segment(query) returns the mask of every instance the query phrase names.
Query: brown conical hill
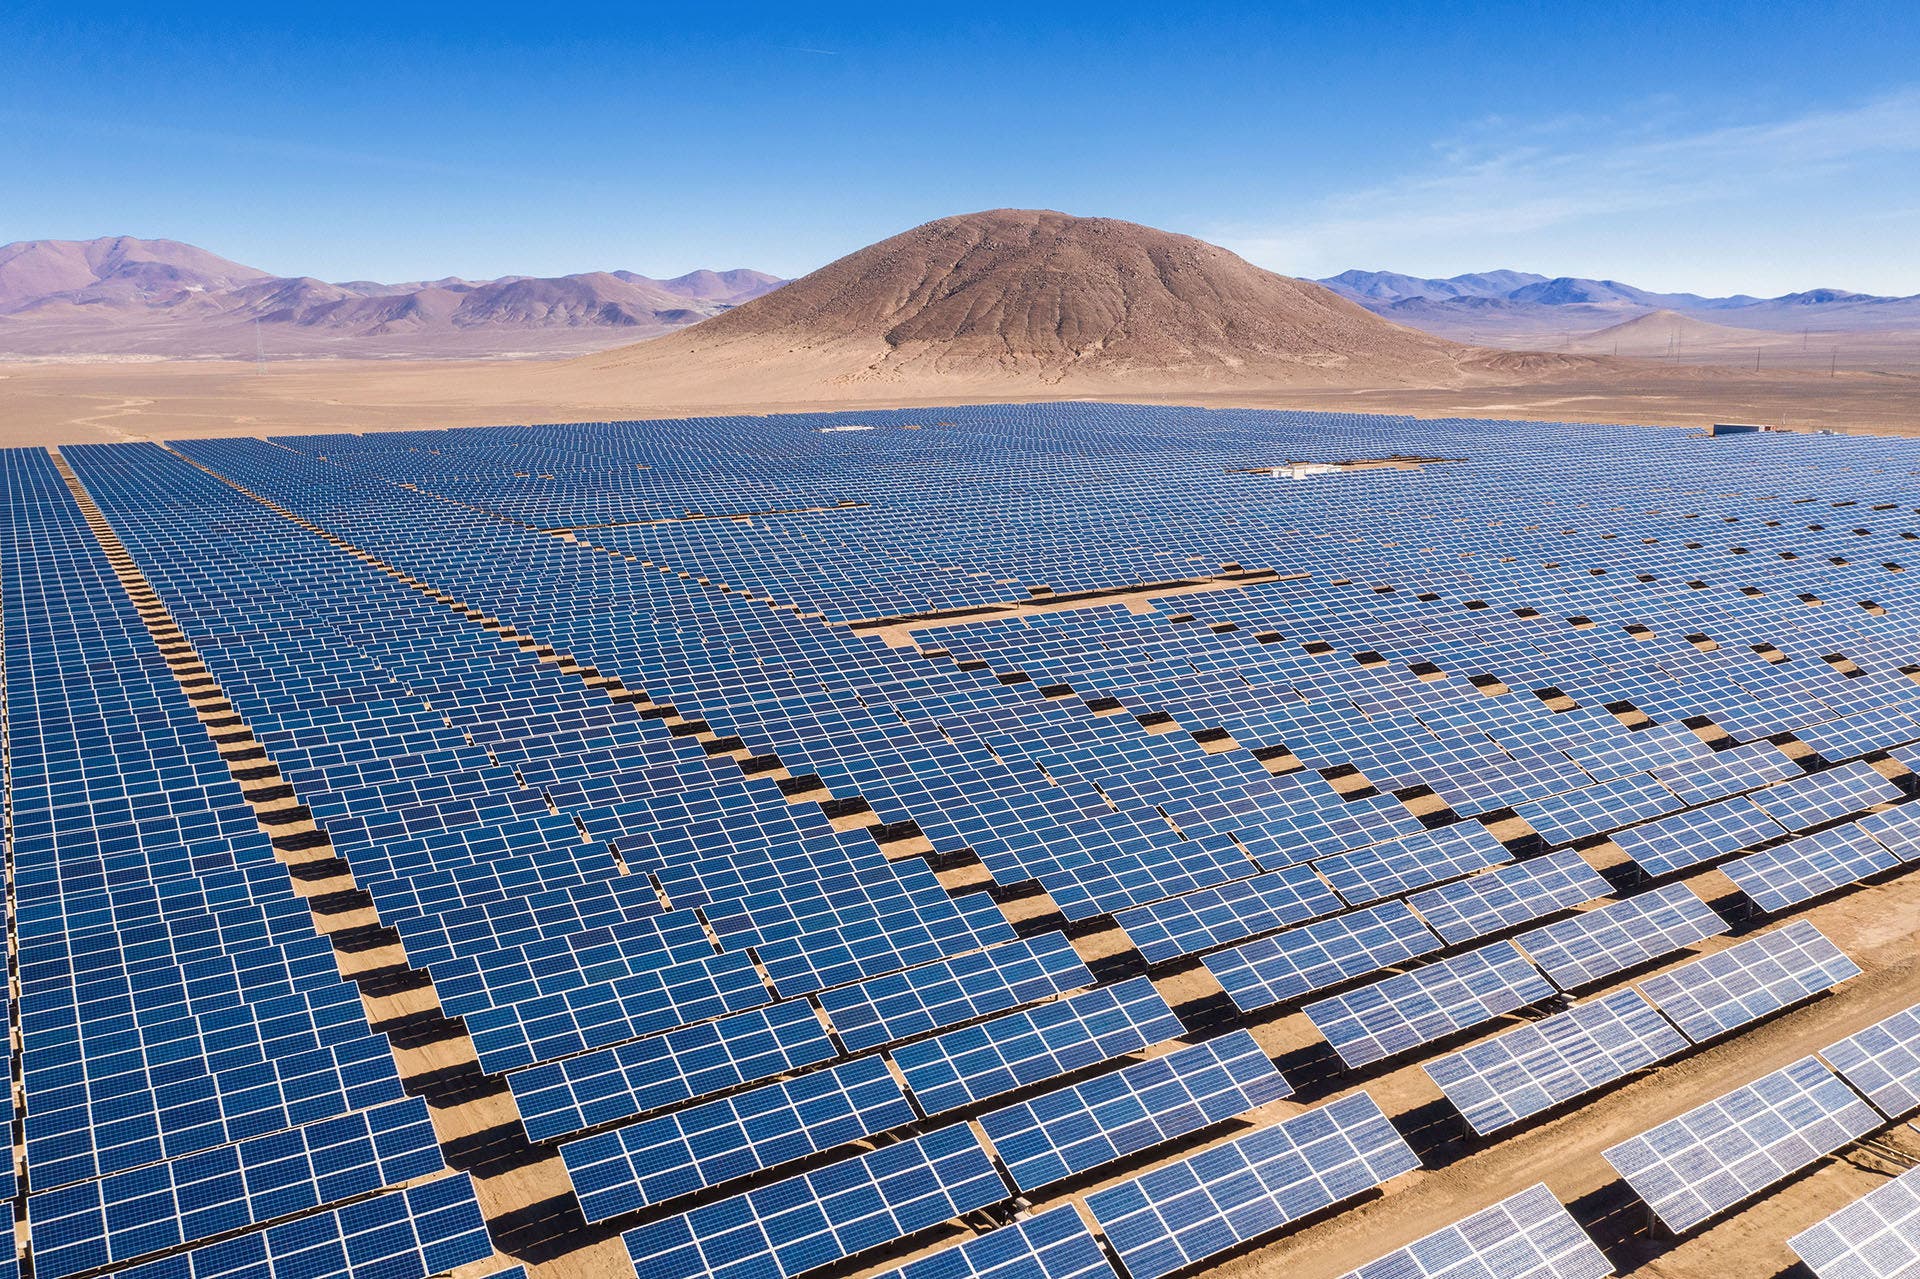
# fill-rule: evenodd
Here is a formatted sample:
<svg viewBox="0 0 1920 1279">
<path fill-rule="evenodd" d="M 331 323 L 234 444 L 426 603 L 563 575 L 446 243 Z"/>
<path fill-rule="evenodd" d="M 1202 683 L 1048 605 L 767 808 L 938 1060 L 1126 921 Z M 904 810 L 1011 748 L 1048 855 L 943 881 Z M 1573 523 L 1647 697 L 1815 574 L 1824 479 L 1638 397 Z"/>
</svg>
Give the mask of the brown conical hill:
<svg viewBox="0 0 1920 1279">
<path fill-rule="evenodd" d="M 930 392 L 1041 384 L 1058 389 L 1142 389 L 1157 385 L 1391 383 L 1449 377 L 1475 350 L 1392 324 L 1313 283 L 1273 274 L 1204 241 L 1113 219 L 1076 217 L 1051 211 L 998 210 L 933 221 L 839 259 L 814 273 L 672 336 L 573 361 L 574 371 L 692 393 L 720 381 L 786 393 L 813 387 L 843 395 L 863 387 L 893 395 L 923 383 Z"/>
</svg>

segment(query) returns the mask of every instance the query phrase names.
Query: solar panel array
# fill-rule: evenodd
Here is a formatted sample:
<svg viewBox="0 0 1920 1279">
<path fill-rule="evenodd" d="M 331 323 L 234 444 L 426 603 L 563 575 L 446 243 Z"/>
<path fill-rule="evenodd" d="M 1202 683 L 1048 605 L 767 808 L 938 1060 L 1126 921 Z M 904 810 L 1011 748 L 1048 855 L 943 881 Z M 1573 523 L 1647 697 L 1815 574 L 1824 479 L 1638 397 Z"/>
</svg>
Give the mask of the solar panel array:
<svg viewBox="0 0 1920 1279">
<path fill-rule="evenodd" d="M 1784 1179 L 1823 1156 L 1876 1129 L 1884 1122 L 1850 1088 L 1816 1059 L 1808 1056 L 1601 1153 L 1671 1231 L 1686 1231 Z"/>
<path fill-rule="evenodd" d="M 1901 1011 L 1822 1050 L 1820 1054 L 1837 1073 L 1891 1119 L 1904 1118 L 1920 1110 L 1920 1005 Z"/>
<path fill-rule="evenodd" d="M 1639 987 L 1643 994 L 1696 1043 L 1704 1042 L 1834 987 L 1863 971 L 1809 921 L 1800 920 L 1646 979 Z"/>
<path fill-rule="evenodd" d="M 1286 1086 L 1240 1029 L 1194 1044 L 1155 984 L 1212 978 L 1255 1024 L 1302 1000 L 1355 1065 L 1432 1043 L 1553 995 L 1603 982 L 1725 930 L 1685 883 L 1616 896 L 1573 846 L 1609 838 L 1656 878 L 1719 863 L 1770 913 L 1920 860 L 1920 822 L 1879 776 L 1878 753 L 1920 761 L 1920 684 L 1908 677 L 1915 589 L 1874 549 L 1905 532 L 1913 468 L 1889 442 L 1770 437 L 1704 446 L 1677 433 L 1557 424 L 1551 451 L 1529 425 L 1083 404 L 72 447 L 65 461 L 128 557 L 111 563 L 58 464 L 33 449 L 5 452 L 6 526 L 0 539 L 20 1092 L 35 1273 L 429 1274 L 491 1253 L 470 1182 L 450 1173 L 279 857 L 324 843 L 361 892 L 320 908 L 371 910 L 508 1091 L 529 1141 L 555 1143 L 587 1212 L 623 1230 L 645 1274 L 798 1275 L 1006 1200 L 996 1158 L 1022 1182 L 1085 1176 L 1098 1227 L 1049 1211 L 909 1265 L 911 1275 L 1103 1276 L 1099 1234 L 1141 1279 L 1345 1200 L 1407 1165 L 1403 1144 L 1360 1093 L 1276 1124 L 1257 1112 Z M 1480 1131 L 1498 1131 L 1672 1056 L 1681 1036 L 1633 990 L 1618 990 L 1424 1063 Z M 1841 968 L 1772 953 L 1679 991 L 1728 1029 Z M 263 831 L 215 739 L 240 725 L 284 781 L 275 798 L 325 836 Z M 1276 484 L 1261 463 L 1330 451 L 1353 457 L 1440 453 L 1456 461 Z M 1261 1126 L 1165 1163 L 1160 1144 L 1249 1112 Z M 1129 605 L 1058 598 L 1220 576 L 1237 579 Z M 1090 968 L 1053 924 L 1060 918 L 1136 950 Z M 904 649 L 851 624 L 919 617 Z M 154 605 L 137 609 L 115 563 L 144 574 Z M 1899 1080 L 1898 1046 L 1875 1039 L 1865 1057 Z M 1234 1173 L 1229 1198 L 1192 1193 Z"/>
<path fill-rule="evenodd" d="M 1367 1094 L 1362 1091 L 1086 1196 L 1086 1204 L 1133 1279 L 1156 1279 L 1276 1230 L 1307 1215 L 1360 1194 L 1420 1165 L 1417 1157 Z"/>
<path fill-rule="evenodd" d="M 1687 1050 L 1687 1040 L 1656 1010 L 1631 989 L 1615 992 L 1424 1063 L 1424 1069 L 1478 1134 L 1490 1134 L 1597 1090 Z"/>
<path fill-rule="evenodd" d="M 1616 1273 L 1613 1265 L 1544 1184 L 1536 1184 L 1456 1223 L 1345 1275 L 1342 1279 L 1599 1279 Z"/>
<path fill-rule="evenodd" d="M 1516 944 L 1563 990 L 1573 990 L 1671 953 L 1693 943 L 1727 931 L 1727 922 L 1685 884 L 1673 884 L 1625 898 L 1515 937 Z"/>
<path fill-rule="evenodd" d="M 1901 1279 L 1920 1270 L 1920 1168 L 1911 1169 L 1790 1238 L 1787 1243 L 1818 1279 Z"/>
<path fill-rule="evenodd" d="M 1429 963 L 1345 994 L 1305 1005 L 1304 1012 L 1348 1067 L 1364 1066 L 1553 997 L 1555 989 L 1511 943 L 1499 942 Z"/>
</svg>

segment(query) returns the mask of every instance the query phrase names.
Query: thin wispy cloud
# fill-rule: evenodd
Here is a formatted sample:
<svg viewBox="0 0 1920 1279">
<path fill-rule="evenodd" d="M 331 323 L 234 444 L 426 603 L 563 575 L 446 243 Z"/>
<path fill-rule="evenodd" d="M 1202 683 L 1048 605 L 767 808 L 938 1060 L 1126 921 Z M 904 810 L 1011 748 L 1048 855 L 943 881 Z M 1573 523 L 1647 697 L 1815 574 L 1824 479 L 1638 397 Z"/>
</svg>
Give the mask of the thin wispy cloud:
<svg viewBox="0 0 1920 1279">
<path fill-rule="evenodd" d="M 1688 131 L 1673 128 L 1671 110 L 1657 110 L 1635 119 L 1603 120 L 1575 117 L 1533 123 L 1491 120 L 1467 135 L 1435 140 L 1432 168 L 1403 180 L 1330 196 L 1290 219 L 1215 227 L 1212 236 L 1249 259 L 1284 271 L 1320 273 L 1353 265 L 1396 265 L 1382 255 L 1452 257 L 1464 244 L 1497 244 L 1501 238 L 1612 217 L 1744 199 L 1792 198 L 1793 187 L 1862 177 L 1874 162 L 1920 152 L 1920 88 L 1908 88 L 1855 106 L 1807 113 L 1793 118 Z"/>
</svg>

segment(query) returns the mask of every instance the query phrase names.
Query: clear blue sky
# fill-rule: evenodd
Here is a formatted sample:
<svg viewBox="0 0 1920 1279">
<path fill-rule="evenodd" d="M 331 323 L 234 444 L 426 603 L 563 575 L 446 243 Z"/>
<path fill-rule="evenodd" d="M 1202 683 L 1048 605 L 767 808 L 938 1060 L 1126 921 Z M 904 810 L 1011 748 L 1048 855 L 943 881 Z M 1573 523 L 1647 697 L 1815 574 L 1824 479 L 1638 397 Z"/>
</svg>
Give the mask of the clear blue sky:
<svg viewBox="0 0 1920 1279">
<path fill-rule="evenodd" d="M 0 241 L 122 233 L 183 239 L 276 272 L 387 280 L 624 268 L 665 275 L 700 266 L 754 266 L 790 275 L 934 216 L 996 206 L 1041 206 L 1131 219 L 1216 240 L 1275 270 L 1320 276 L 1352 265 L 1438 275 L 1497 266 L 1618 278 L 1652 288 L 1773 293 L 1820 285 L 1920 293 L 1920 24 L 1913 3 L 1469 3 L 1201 5 L 619 5 L 194 4 L 129 7 L 14 2 L 0 8 Z"/>
</svg>

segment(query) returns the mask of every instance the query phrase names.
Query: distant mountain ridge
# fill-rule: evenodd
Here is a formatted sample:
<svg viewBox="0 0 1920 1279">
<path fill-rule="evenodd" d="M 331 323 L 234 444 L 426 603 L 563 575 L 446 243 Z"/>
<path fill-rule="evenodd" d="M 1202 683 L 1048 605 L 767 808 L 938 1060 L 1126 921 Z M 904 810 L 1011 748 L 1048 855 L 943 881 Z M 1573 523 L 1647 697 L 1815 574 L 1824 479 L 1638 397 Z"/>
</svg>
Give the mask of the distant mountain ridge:
<svg viewBox="0 0 1920 1279">
<path fill-rule="evenodd" d="M 1454 339 L 1500 340 L 1571 330 L 1593 330 L 1663 311 L 1709 320 L 1723 327 L 1769 332 L 1829 331 L 1857 332 L 1920 328 L 1920 296 L 1894 297 L 1823 288 L 1768 299 L 1744 294 L 1722 297 L 1655 292 L 1617 281 L 1500 270 L 1433 279 L 1383 271 L 1349 270 L 1318 282 L 1384 317 Z"/>
<path fill-rule="evenodd" d="M 513 276 L 477 281 L 454 278 L 393 284 L 276 276 L 180 242 L 119 236 L 85 241 L 26 241 L 0 246 L 0 355 L 97 355 L 185 357 L 276 355 L 409 356 L 584 352 L 685 327 L 778 288 L 784 280 L 752 269 L 700 270 L 661 280 L 628 271 L 591 272 L 561 277 Z"/>
</svg>

